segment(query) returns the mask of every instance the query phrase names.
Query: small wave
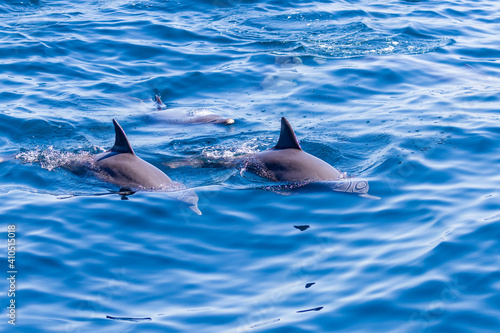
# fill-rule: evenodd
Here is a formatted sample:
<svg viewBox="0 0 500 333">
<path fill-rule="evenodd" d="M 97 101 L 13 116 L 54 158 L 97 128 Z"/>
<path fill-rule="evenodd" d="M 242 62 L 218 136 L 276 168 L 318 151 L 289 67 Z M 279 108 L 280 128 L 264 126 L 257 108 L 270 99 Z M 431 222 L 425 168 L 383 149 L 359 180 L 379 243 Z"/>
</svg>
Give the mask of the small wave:
<svg viewBox="0 0 500 333">
<path fill-rule="evenodd" d="M 306 13 L 298 12 L 263 15 L 259 12 L 244 11 L 239 14 L 223 17 L 212 22 L 211 27 L 221 33 L 237 39 L 252 40 L 278 54 L 288 54 L 292 51 L 297 55 L 311 55 L 338 58 L 348 58 L 369 55 L 379 55 L 395 53 L 408 54 L 414 54 L 432 52 L 451 43 L 451 39 L 429 36 L 417 31 L 411 26 L 394 31 L 380 28 L 375 21 L 373 25 L 366 18 L 368 14 L 363 11 L 340 11 L 332 13 L 320 12 L 312 12 Z M 348 22 L 341 20 L 347 17 L 351 19 Z M 352 21 L 355 17 L 360 21 Z"/>
</svg>

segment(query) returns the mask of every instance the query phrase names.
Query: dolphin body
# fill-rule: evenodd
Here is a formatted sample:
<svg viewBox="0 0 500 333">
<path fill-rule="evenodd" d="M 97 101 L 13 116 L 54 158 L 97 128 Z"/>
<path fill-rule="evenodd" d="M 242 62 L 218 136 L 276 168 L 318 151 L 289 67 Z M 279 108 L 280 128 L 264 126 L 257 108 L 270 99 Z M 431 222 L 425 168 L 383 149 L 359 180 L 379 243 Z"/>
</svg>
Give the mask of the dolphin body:
<svg viewBox="0 0 500 333">
<path fill-rule="evenodd" d="M 335 191 L 359 194 L 359 195 L 376 199 L 379 198 L 367 194 L 369 186 L 367 181 L 347 178 L 346 174 L 340 172 L 332 166 L 324 161 L 302 150 L 302 149 L 290 124 L 285 117 L 281 117 L 281 130 L 278 142 L 273 148 L 252 155 L 244 159 L 244 169 L 249 171 L 259 176 L 275 182 L 283 182 L 296 184 L 290 188 L 295 188 L 310 184 L 318 184 L 325 185 Z"/>
<path fill-rule="evenodd" d="M 194 191 L 184 189 L 181 184 L 174 182 L 164 173 L 159 169 L 137 156 L 134 152 L 128 140 L 124 131 L 117 121 L 113 119 L 115 134 L 115 141 L 114 145 L 109 151 L 93 156 L 94 168 L 98 176 L 107 182 L 115 184 L 129 190 L 138 190 L 173 191 L 166 193 L 171 197 L 186 203 L 192 211 L 201 216 L 201 213 L 197 206 L 198 197 Z"/>
<path fill-rule="evenodd" d="M 234 119 L 225 117 L 221 115 L 214 113 L 210 109 L 200 108 L 202 109 L 197 109 L 186 112 L 178 112 L 181 110 L 174 110 L 170 112 L 161 114 L 157 116 L 160 120 L 168 123 L 177 124 L 207 124 L 209 123 L 214 124 L 231 125 L 235 123 Z M 158 110 L 166 110 L 167 108 L 161 99 L 159 95 L 155 95 L 155 102 Z"/>
</svg>

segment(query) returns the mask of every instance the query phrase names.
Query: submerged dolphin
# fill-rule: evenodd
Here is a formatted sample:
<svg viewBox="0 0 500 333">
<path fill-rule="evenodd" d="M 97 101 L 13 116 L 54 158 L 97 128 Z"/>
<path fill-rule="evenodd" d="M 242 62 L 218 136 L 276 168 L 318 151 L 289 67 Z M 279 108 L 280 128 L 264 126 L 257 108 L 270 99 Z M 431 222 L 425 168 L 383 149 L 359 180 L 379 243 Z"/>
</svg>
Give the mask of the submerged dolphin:
<svg viewBox="0 0 500 333">
<path fill-rule="evenodd" d="M 93 156 L 94 166 L 98 176 L 104 180 L 130 190 L 181 190 L 183 191 L 169 192 L 168 195 L 186 203 L 192 211 L 200 215 L 201 213 L 197 206 L 198 197 L 193 190 L 187 190 L 183 188 L 181 184 L 174 182 L 164 173 L 159 169 L 140 158 L 135 154 L 122 128 L 117 121 L 113 119 L 115 134 L 115 141 L 114 145 L 109 151 Z"/>
<path fill-rule="evenodd" d="M 290 124 L 284 116 L 281 120 L 281 130 L 278 142 L 273 148 L 252 155 L 244 159 L 244 169 L 268 179 L 277 182 L 295 183 L 299 187 L 311 183 L 322 183 L 336 191 L 358 194 L 362 196 L 376 198 L 367 194 L 369 187 L 366 181 L 347 178 L 345 174 L 338 171 L 333 166 L 318 158 L 303 151 Z"/>
<path fill-rule="evenodd" d="M 211 110 L 203 108 L 200 109 L 195 109 L 188 112 L 179 112 L 179 110 L 174 111 L 171 113 L 159 115 L 158 119 L 159 118 L 163 121 L 171 123 L 180 124 L 201 124 L 208 123 L 228 125 L 234 124 L 235 120 L 231 118 L 228 118 L 218 114 L 213 113 Z M 159 95 L 155 95 L 155 99 L 157 110 L 163 110 L 168 109 L 162 101 Z"/>
</svg>

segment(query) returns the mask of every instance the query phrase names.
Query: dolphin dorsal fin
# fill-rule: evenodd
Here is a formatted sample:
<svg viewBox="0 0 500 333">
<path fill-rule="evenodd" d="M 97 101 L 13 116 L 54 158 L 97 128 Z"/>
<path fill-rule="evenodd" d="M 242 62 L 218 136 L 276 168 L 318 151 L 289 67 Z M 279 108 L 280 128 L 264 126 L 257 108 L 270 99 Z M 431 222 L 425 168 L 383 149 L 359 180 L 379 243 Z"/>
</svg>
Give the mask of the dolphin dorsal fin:
<svg viewBox="0 0 500 333">
<path fill-rule="evenodd" d="M 301 150 L 301 147 L 291 126 L 285 117 L 281 117 L 281 129 L 280 136 L 278 142 L 274 148 L 275 149 L 285 149 L 292 148 Z"/>
<path fill-rule="evenodd" d="M 135 155 L 135 154 L 129 142 L 123 129 L 122 128 L 114 118 L 113 122 L 115 130 L 115 143 L 113 147 L 111 149 L 112 152 L 121 153 L 130 153 Z"/>
</svg>

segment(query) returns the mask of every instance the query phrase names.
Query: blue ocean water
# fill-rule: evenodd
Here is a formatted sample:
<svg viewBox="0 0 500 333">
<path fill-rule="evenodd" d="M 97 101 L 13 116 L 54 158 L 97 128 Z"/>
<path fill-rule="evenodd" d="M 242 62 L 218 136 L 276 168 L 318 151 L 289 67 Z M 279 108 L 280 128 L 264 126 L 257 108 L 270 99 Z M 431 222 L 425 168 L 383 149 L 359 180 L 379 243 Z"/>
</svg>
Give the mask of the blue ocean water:
<svg viewBox="0 0 500 333">
<path fill-rule="evenodd" d="M 425 0 L 254 1 L 248 0 L 108 0 L 5 0 L 0 5 L 0 195 L 2 276 L 8 277 L 7 247 L 8 225 L 16 225 L 16 326 L 8 324 L 8 280 L 1 278 L 2 331 L 37 332 L 496 332 L 500 331 L 500 177 L 497 169 L 500 164 L 500 54 L 498 47 L 500 7 L 499 1 Z M 377 201 L 342 193 L 316 191 L 284 196 L 268 191 L 233 168 L 201 167 L 199 162 L 225 159 L 270 148 L 276 143 L 282 115 L 291 122 L 304 149 L 348 174 L 370 181 L 370 193 L 382 198 Z M 118 195 L 95 195 L 118 189 L 97 179 L 73 174 L 61 167 L 109 148 L 113 143 L 113 117 L 122 124 L 137 154 L 198 193 L 201 217 L 159 192 L 138 192 L 124 200 Z M 202 108 L 236 119 L 234 126 L 169 124 L 161 120 L 161 114 L 181 110 L 192 112 Z M 168 110 L 157 110 L 152 99 L 160 94 Z"/>
</svg>

